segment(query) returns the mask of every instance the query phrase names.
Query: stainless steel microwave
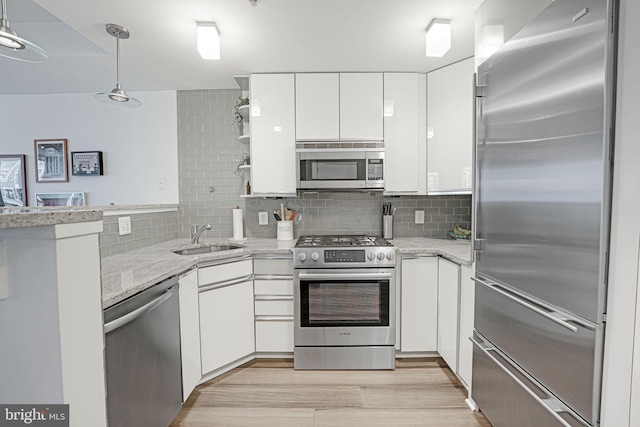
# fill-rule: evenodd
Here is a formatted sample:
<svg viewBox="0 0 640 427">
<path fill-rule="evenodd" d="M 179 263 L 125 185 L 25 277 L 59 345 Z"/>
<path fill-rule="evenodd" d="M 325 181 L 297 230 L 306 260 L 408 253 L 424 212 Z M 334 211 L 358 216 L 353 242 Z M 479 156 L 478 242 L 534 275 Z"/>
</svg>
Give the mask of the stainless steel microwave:
<svg viewBox="0 0 640 427">
<path fill-rule="evenodd" d="M 342 149 L 338 150 L 313 149 L 309 150 L 298 150 L 297 155 L 297 171 L 298 190 L 323 190 L 340 189 L 345 190 L 384 189 L 384 151 L 368 150 L 356 150 Z"/>
</svg>

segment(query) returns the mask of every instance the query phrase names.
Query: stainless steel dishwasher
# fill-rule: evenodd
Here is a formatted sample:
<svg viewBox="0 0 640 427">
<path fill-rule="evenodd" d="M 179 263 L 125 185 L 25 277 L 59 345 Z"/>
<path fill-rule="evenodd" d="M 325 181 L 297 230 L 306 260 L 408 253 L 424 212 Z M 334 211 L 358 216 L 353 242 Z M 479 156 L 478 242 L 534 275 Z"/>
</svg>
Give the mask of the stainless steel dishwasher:
<svg viewBox="0 0 640 427">
<path fill-rule="evenodd" d="M 106 342 L 106 374 L 108 423 L 110 427 L 159 427 L 168 426 L 181 408 L 182 394 L 181 365 L 179 319 L 178 278 L 171 278 L 106 310 L 104 314 Z"/>
</svg>

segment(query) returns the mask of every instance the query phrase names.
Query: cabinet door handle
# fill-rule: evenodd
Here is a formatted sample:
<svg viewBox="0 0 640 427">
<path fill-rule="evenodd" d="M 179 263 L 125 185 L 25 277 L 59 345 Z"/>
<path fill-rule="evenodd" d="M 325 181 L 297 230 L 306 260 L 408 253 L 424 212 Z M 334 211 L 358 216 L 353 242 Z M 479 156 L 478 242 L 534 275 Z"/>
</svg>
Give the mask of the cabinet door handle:
<svg viewBox="0 0 640 427">
<path fill-rule="evenodd" d="M 210 290 L 217 289 L 237 284 L 252 280 L 252 275 L 248 275 L 243 277 L 229 281 L 225 282 L 216 283 L 204 286 L 199 288 L 198 292 L 205 292 Z"/>
<path fill-rule="evenodd" d="M 262 315 L 258 315 L 254 317 L 256 321 L 267 321 L 271 322 L 282 321 L 293 321 L 293 316 L 276 316 Z"/>
<path fill-rule="evenodd" d="M 255 301 L 293 301 L 293 296 L 289 295 L 256 295 L 255 297 Z"/>
</svg>

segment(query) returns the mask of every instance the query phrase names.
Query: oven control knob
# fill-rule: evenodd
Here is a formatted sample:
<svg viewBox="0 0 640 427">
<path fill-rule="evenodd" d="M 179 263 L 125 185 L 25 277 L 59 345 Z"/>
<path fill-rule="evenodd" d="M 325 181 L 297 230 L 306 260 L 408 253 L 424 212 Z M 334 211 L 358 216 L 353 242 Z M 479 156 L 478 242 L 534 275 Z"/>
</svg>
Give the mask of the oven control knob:
<svg viewBox="0 0 640 427">
<path fill-rule="evenodd" d="M 385 254 L 381 252 L 377 254 L 377 259 L 380 260 L 384 260 L 385 256 Z"/>
<path fill-rule="evenodd" d="M 371 261 L 373 261 L 375 258 L 375 254 L 373 252 L 369 252 L 367 255 L 367 258 Z"/>
<path fill-rule="evenodd" d="M 387 261 L 388 260 L 393 260 L 394 256 L 393 252 L 390 252 L 386 254 Z"/>
<path fill-rule="evenodd" d="M 319 259 L 319 254 L 317 252 L 313 252 L 311 256 L 312 260 L 314 261 L 318 261 Z"/>
<path fill-rule="evenodd" d="M 300 253 L 298 256 L 298 258 L 300 262 L 304 262 L 306 260 L 307 256 L 305 253 Z"/>
</svg>

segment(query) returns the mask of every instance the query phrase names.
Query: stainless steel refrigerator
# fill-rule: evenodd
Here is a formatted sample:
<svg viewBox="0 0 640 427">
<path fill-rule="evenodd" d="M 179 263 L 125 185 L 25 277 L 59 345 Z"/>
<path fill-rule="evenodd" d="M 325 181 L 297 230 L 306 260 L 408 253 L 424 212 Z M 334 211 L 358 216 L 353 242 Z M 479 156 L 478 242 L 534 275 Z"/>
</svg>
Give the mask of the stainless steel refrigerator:
<svg viewBox="0 0 640 427">
<path fill-rule="evenodd" d="M 610 211 L 615 35 L 615 2 L 611 0 L 556 0 L 478 67 L 476 117 L 475 250 L 476 272 L 472 398 L 494 426 L 566 426 L 597 425 L 599 421 L 603 350 L 606 316 L 606 291 Z"/>
</svg>

